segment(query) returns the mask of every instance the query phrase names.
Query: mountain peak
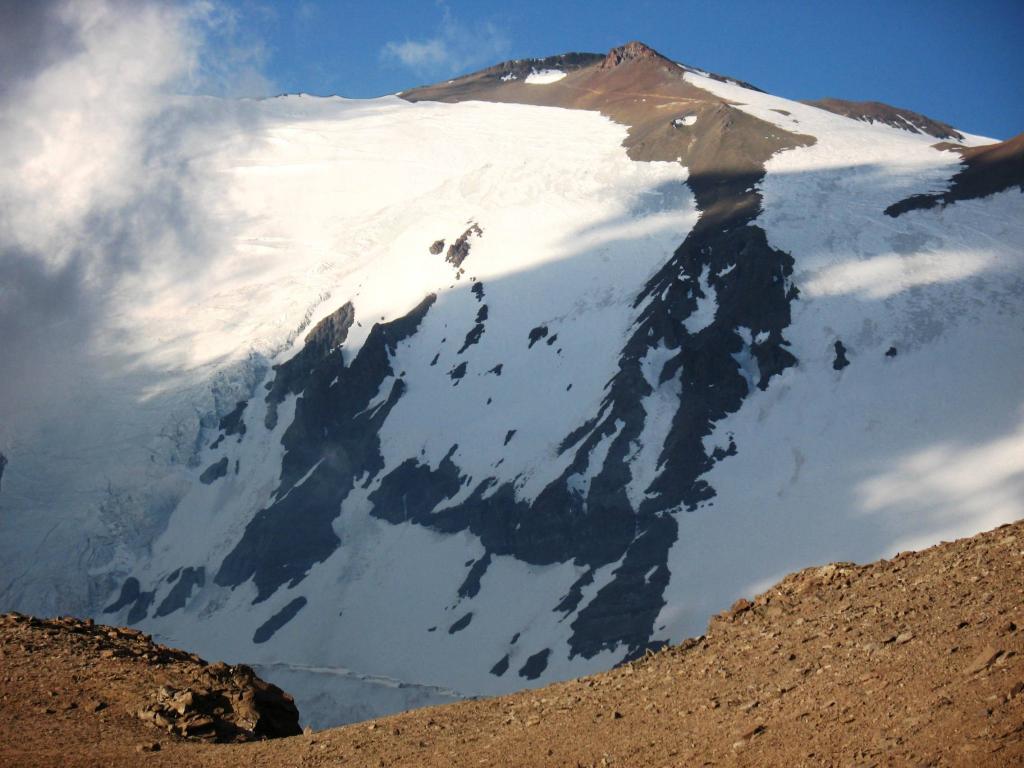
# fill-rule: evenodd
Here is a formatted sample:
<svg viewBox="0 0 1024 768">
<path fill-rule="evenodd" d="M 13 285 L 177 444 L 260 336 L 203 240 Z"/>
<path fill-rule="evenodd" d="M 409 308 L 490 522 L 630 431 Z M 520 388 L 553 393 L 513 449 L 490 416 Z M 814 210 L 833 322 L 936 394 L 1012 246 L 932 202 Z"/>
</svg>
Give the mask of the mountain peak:
<svg viewBox="0 0 1024 768">
<path fill-rule="evenodd" d="M 649 59 L 667 59 L 663 55 L 641 41 L 632 41 L 622 46 L 611 49 L 599 67 L 603 69 L 612 68 L 629 61 Z"/>
</svg>

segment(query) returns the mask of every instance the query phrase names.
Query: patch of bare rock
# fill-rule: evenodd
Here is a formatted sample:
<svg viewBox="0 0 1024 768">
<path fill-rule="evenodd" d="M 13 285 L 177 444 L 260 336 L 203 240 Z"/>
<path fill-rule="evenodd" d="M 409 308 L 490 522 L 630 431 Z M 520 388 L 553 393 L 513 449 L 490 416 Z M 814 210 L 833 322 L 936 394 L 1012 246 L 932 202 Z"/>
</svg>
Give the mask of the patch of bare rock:
<svg viewBox="0 0 1024 768">
<path fill-rule="evenodd" d="M 0 617 L 0 765 L 97 765 L 109 762 L 120 752 L 163 752 L 175 742 L 243 742 L 301 734 L 298 711 L 290 695 L 259 678 L 245 665 L 209 664 L 196 655 L 158 644 L 138 630 L 105 626 L 69 617 L 43 619 L 12 613 Z"/>
<path fill-rule="evenodd" d="M 227 744 L 206 743 L 142 723 L 136 712 L 147 704 L 177 713 L 186 698 L 182 691 L 221 690 L 237 684 L 233 672 L 204 677 L 193 656 L 168 649 L 158 652 L 161 667 L 122 655 L 122 642 L 69 641 L 70 626 L 10 616 L 0 622 L 3 693 L 0 714 L 0 765 L 568 766 L 1024 766 L 1024 523 L 1012 524 L 978 536 L 867 565 L 837 563 L 796 572 L 754 599 L 742 599 L 712 620 L 706 634 L 603 674 L 507 696 L 409 712 L 380 720 L 290 738 Z M 90 626 L 87 637 L 124 631 Z M 153 685 L 158 677 L 176 678 L 165 690 Z M 197 673 L 175 677 L 179 662 Z"/>
</svg>

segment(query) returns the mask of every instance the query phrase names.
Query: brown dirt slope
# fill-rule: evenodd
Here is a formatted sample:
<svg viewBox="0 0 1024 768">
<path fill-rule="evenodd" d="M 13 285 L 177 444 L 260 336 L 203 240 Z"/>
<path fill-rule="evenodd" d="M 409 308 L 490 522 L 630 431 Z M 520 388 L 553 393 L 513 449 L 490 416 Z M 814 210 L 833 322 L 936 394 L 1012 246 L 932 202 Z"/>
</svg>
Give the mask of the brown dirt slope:
<svg viewBox="0 0 1024 768">
<path fill-rule="evenodd" d="M 461 102 L 470 100 L 537 105 L 596 111 L 629 128 L 625 146 L 629 157 L 636 161 L 679 161 L 690 169 L 689 183 L 703 212 L 703 227 L 722 226 L 748 219 L 759 210 L 760 198 L 749 189 L 763 176 L 765 160 L 785 148 L 814 144 L 814 137 L 791 133 L 752 116 L 723 99 L 684 80 L 684 74 L 692 69 L 672 61 L 641 42 L 630 42 L 601 57 L 593 54 L 574 54 L 569 66 L 560 66 L 568 76 L 548 85 L 527 84 L 523 80 L 530 70 L 558 66 L 557 57 L 540 61 L 510 62 L 446 82 L 409 90 L 398 95 L 409 101 Z M 683 118 L 695 118 L 690 126 Z M 503 79 L 516 74 L 516 79 Z"/>
<path fill-rule="evenodd" d="M 874 101 L 854 101 L 832 98 L 802 102 L 855 120 L 877 122 L 910 132 L 927 134 L 940 139 L 952 139 L 961 140 L 965 137 L 949 125 L 913 111 Z"/>
<path fill-rule="evenodd" d="M 1024 521 L 971 538 L 864 566 L 842 563 L 800 571 L 749 602 L 742 600 L 712 621 L 706 635 L 604 674 L 503 697 L 423 710 L 304 736 L 244 744 L 203 744 L 160 733 L 130 715 L 132 697 L 149 689 L 158 675 L 135 659 L 97 660 L 102 651 L 67 644 L 50 625 L 2 624 L 3 699 L 0 703 L 0 765 L 408 766 L 1024 766 Z M 71 689 L 84 691 L 78 709 L 64 712 Z M 160 752 L 137 753 L 136 744 L 160 739 Z M 110 705 L 96 713 L 86 701 L 101 694 Z"/>
<path fill-rule="evenodd" d="M 301 734 L 298 712 L 291 697 L 257 677 L 249 667 L 207 663 L 198 656 L 154 643 L 150 637 L 135 629 L 110 627 L 68 617 L 47 620 L 13 613 L 0 615 L 0 766 L 98 764 L 120 760 L 168 739 L 201 743 L 242 742 Z"/>
<path fill-rule="evenodd" d="M 690 168 L 702 158 L 715 157 L 720 170 L 746 168 L 750 162 L 740 149 L 728 158 L 706 150 L 693 152 L 694 138 L 706 133 L 721 133 L 723 121 L 712 123 L 700 119 L 710 113 L 728 113 L 732 120 L 752 121 L 747 140 L 751 142 L 754 133 L 775 135 L 767 141 L 775 146 L 766 152 L 758 145 L 756 155 L 765 157 L 788 145 L 793 135 L 728 106 L 727 101 L 684 80 L 685 72 L 693 69 L 672 61 L 642 43 L 632 42 L 614 49 L 603 57 L 593 54 L 568 54 L 550 59 L 506 63 L 453 80 L 400 93 L 401 98 L 411 101 L 458 102 L 472 100 L 525 104 L 597 111 L 630 128 L 626 146 L 632 159 L 674 161 L 680 156 Z M 525 75 L 532 69 L 548 68 L 549 64 L 568 73 L 565 78 L 547 85 L 526 84 Z M 693 116 L 698 117 L 693 127 L 672 125 L 674 119 Z M 573 55 L 572 66 L 560 66 L 556 60 Z M 737 133 L 731 122 L 725 127 Z M 515 75 L 517 79 L 505 80 L 508 75 Z"/>
<path fill-rule="evenodd" d="M 967 148 L 939 143 L 938 148 L 959 151 L 963 158 L 963 168 L 951 180 L 949 189 L 943 193 L 913 195 L 890 206 L 884 211 L 887 215 L 895 217 L 912 210 L 944 206 L 960 200 L 977 199 L 1017 187 L 1024 193 L 1024 132 L 1011 139 L 995 144 Z"/>
</svg>

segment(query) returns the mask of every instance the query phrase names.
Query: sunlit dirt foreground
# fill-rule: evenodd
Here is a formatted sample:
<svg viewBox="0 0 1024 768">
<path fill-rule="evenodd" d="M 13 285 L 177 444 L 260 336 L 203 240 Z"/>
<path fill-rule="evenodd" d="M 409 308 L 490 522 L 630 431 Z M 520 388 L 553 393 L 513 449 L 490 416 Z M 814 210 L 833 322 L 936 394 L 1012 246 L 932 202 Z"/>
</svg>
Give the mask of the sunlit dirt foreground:
<svg viewBox="0 0 1024 768">
<path fill-rule="evenodd" d="M 1008 766 L 1024 763 L 1024 523 L 1018 522 L 975 537 L 867 565 L 833 564 L 796 572 L 750 602 L 743 600 L 713 619 L 705 635 L 604 674 L 499 698 L 415 711 L 377 721 L 296 736 L 243 743 L 213 743 L 209 725 L 187 738 L 177 720 L 184 691 L 225 692 L 221 716 L 233 721 L 216 732 L 223 738 L 259 738 L 261 727 L 289 733 L 288 699 L 240 669 L 207 664 L 193 656 L 150 644 L 145 636 L 68 620 L 48 622 L 8 614 L 0 622 L 0 765 L 9 766 L 294 766 L 589 766 L 814 765 L 860 766 L 913 765 Z"/>
</svg>

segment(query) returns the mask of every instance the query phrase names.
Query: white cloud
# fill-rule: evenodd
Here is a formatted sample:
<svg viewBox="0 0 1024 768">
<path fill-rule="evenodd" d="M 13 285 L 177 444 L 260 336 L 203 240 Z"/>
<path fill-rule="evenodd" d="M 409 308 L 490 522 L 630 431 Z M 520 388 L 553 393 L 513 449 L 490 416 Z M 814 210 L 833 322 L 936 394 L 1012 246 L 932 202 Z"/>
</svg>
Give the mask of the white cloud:
<svg viewBox="0 0 1024 768">
<path fill-rule="evenodd" d="M 435 38 L 424 42 L 410 41 L 399 43 L 391 42 L 387 43 L 384 49 L 386 55 L 398 59 L 402 64 L 415 69 L 420 69 L 430 67 L 446 66 L 452 54 L 441 39 Z"/>
<path fill-rule="evenodd" d="M 506 56 L 509 49 L 509 41 L 501 29 L 491 21 L 468 25 L 455 19 L 448 7 L 442 3 L 442 18 L 435 35 L 421 39 L 386 42 L 381 51 L 381 59 L 404 65 L 421 75 L 446 76 L 466 72 L 476 68 L 497 63 Z"/>
<path fill-rule="evenodd" d="M 0 379 L 0 442 L 17 421 L 29 420 L 30 405 L 68 396 L 68 382 L 74 380 L 112 312 L 110 302 L 125 276 L 142 268 L 156 268 L 170 279 L 193 279 L 218 243 L 218 231 L 209 224 L 207 190 L 197 181 L 183 149 L 197 132 L 206 130 L 180 93 L 229 93 L 241 87 L 261 89 L 258 46 L 246 45 L 229 11 L 209 0 L 181 3 L 145 0 L 43 0 L 0 8 L 0 50 L 6 78 L 0 93 L 0 336 L 3 340 L 5 373 Z M 233 43 L 226 57 L 222 41 Z"/>
<path fill-rule="evenodd" d="M 207 0 L 194 0 L 191 4 L 185 6 L 191 31 L 201 39 L 200 54 L 189 74 L 191 91 L 232 98 L 261 97 L 273 95 L 276 89 L 273 83 L 262 71 L 269 55 L 262 38 L 247 33 L 247 22 L 252 19 L 277 17 L 274 8 L 253 4 L 247 5 L 244 14 L 235 8 Z"/>
</svg>

